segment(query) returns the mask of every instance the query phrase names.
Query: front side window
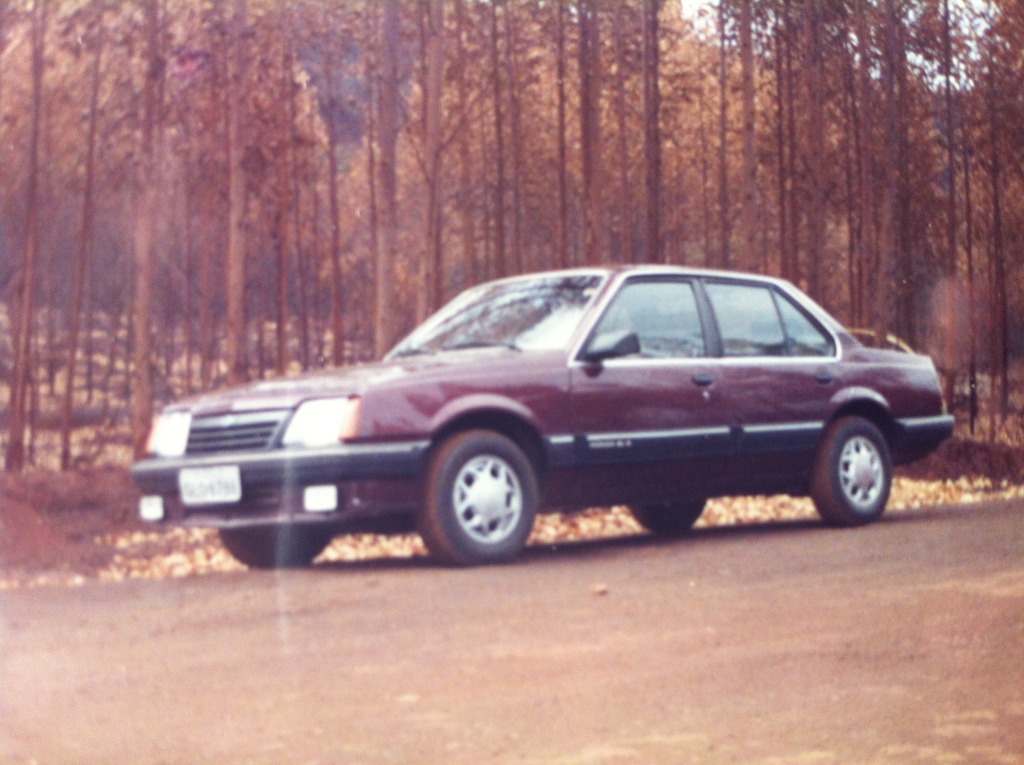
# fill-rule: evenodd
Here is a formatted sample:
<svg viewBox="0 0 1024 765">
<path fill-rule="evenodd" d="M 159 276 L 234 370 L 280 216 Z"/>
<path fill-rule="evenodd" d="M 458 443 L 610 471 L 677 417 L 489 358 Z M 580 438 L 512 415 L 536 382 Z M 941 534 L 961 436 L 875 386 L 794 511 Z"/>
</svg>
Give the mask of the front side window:
<svg viewBox="0 0 1024 765">
<path fill-rule="evenodd" d="M 716 317 L 725 357 L 782 356 L 800 357 L 807 356 L 828 356 L 834 352 L 833 341 L 796 306 L 786 298 L 776 293 L 769 287 L 743 284 L 711 283 L 707 285 L 707 293 Z"/>
<path fill-rule="evenodd" d="M 640 356 L 648 358 L 693 358 L 706 356 L 704 336 L 692 283 L 685 281 L 631 281 L 624 285 L 616 296 L 601 319 L 594 333 L 594 338 L 613 333 L 631 332 L 636 334 L 640 344 Z"/>
<path fill-rule="evenodd" d="M 556 350 L 566 346 L 602 281 L 602 276 L 595 274 L 570 274 L 541 278 L 525 278 L 488 283 L 463 293 L 422 325 L 390 353 L 390 357 L 492 346 L 513 348 L 521 350 Z"/>
</svg>

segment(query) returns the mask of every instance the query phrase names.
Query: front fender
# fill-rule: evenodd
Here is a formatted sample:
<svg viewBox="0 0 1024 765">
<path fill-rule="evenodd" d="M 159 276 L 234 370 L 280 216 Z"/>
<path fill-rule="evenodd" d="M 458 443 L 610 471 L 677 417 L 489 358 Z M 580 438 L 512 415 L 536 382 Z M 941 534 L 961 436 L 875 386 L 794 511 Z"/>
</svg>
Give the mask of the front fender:
<svg viewBox="0 0 1024 765">
<path fill-rule="evenodd" d="M 449 402 L 440 408 L 431 419 L 431 433 L 439 433 L 458 420 L 478 414 L 484 413 L 510 416 L 526 423 L 537 432 L 542 432 L 543 429 L 534 412 L 520 402 L 508 397 L 490 393 L 477 393 L 467 395 Z"/>
</svg>

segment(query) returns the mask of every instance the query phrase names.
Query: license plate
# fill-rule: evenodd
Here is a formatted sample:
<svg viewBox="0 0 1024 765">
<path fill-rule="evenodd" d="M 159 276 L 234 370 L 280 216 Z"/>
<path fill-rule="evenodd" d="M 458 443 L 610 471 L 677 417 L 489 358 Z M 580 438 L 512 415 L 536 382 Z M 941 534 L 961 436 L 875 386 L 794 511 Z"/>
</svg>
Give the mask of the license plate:
<svg viewBox="0 0 1024 765">
<path fill-rule="evenodd" d="M 189 506 L 234 503 L 240 501 L 242 494 L 239 466 L 217 466 L 202 468 L 184 468 L 179 473 L 179 489 L 182 502 Z"/>
</svg>

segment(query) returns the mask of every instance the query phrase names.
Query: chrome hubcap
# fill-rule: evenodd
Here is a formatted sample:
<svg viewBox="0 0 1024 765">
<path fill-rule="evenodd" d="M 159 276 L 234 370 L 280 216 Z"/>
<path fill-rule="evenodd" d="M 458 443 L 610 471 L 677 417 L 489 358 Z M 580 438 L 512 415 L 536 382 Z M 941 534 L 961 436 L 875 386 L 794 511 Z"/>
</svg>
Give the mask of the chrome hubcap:
<svg viewBox="0 0 1024 765">
<path fill-rule="evenodd" d="M 853 506 L 861 510 L 868 510 L 873 506 L 883 491 L 885 479 L 881 456 L 873 442 L 864 437 L 858 436 L 847 441 L 842 450 L 839 463 L 839 478 L 842 491 Z"/>
<path fill-rule="evenodd" d="M 522 513 L 523 495 L 519 480 L 513 469 L 503 460 L 495 456 L 481 455 L 467 462 L 460 470 L 454 485 L 453 500 L 457 519 L 462 529 L 476 541 L 490 544 L 502 542 L 514 531 Z"/>
</svg>

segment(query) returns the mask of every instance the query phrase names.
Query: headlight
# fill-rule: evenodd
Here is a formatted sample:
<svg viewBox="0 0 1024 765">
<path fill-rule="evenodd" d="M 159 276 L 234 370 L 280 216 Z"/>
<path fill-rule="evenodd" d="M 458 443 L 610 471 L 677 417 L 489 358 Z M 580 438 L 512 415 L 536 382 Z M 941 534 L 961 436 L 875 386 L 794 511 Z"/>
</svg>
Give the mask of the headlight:
<svg viewBox="0 0 1024 765">
<path fill-rule="evenodd" d="M 358 427 L 360 401 L 358 397 L 319 399 L 307 401 L 300 405 L 293 416 L 282 440 L 283 445 L 313 447 L 329 446 L 355 437 Z"/>
<path fill-rule="evenodd" d="M 176 457 L 184 455 L 187 445 L 191 421 L 191 413 L 184 411 L 173 411 L 159 414 L 154 421 L 147 444 L 147 454 L 163 457 Z"/>
</svg>

